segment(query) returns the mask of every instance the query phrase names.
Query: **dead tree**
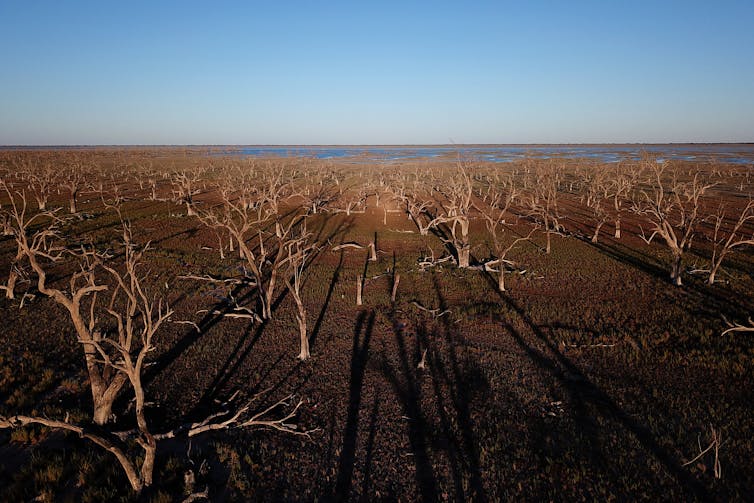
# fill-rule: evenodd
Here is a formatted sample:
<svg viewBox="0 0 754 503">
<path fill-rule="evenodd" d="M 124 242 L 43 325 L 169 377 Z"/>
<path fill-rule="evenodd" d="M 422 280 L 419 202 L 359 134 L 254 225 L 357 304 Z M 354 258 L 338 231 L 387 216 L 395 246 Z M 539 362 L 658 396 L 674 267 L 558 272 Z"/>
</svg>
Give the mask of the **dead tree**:
<svg viewBox="0 0 754 503">
<path fill-rule="evenodd" d="M 56 178 L 55 173 L 51 165 L 47 163 L 31 171 L 29 179 L 31 189 L 32 189 L 34 197 L 37 202 L 37 206 L 40 211 L 46 211 L 50 194 Z"/>
<path fill-rule="evenodd" d="M 485 268 L 497 265 L 498 269 L 498 290 L 502 292 L 506 291 L 505 280 L 506 256 L 512 249 L 521 243 L 530 240 L 537 227 L 532 227 L 527 235 L 519 235 L 509 242 L 503 240 L 503 235 L 506 228 L 505 217 L 520 194 L 511 181 L 507 185 L 507 191 L 492 189 L 487 195 L 488 204 L 475 206 L 484 219 L 494 250 L 496 259 L 485 263 Z"/>
<path fill-rule="evenodd" d="M 269 199 L 247 199 L 246 196 L 234 199 L 230 193 L 225 191 L 220 193 L 223 199 L 221 207 L 195 212 L 199 220 L 210 228 L 226 231 L 238 245 L 240 256 L 245 262 L 251 281 L 255 286 L 261 308 L 261 318 L 266 320 L 272 318 L 272 307 L 280 273 L 288 264 L 287 246 L 297 239 L 297 231 L 299 227 L 305 228 L 305 215 L 297 214 L 284 221 L 279 214 L 272 211 L 268 205 Z"/>
<path fill-rule="evenodd" d="M 70 214 L 74 215 L 78 213 L 77 199 L 78 195 L 82 188 L 84 188 L 86 179 L 86 165 L 78 159 L 70 164 L 60 185 L 68 189 L 69 193 L 69 208 Z"/>
<path fill-rule="evenodd" d="M 469 219 L 469 214 L 472 207 L 472 199 L 473 193 L 472 180 L 463 163 L 459 161 L 457 165 L 457 171 L 450 176 L 445 185 L 437 187 L 437 192 L 443 197 L 437 206 L 438 214 L 428 223 L 428 227 L 441 229 L 447 233 L 448 237 L 442 238 L 444 242 L 452 247 L 457 260 L 457 267 L 462 268 L 468 268 L 470 264 Z"/>
<path fill-rule="evenodd" d="M 642 227 L 640 238 L 648 244 L 652 242 L 654 238 L 659 236 L 669 249 L 672 256 L 670 278 L 674 285 L 678 286 L 682 285 L 682 261 L 684 253 L 690 248 L 699 219 L 701 197 L 713 184 L 704 184 L 697 172 L 688 182 L 680 182 L 676 172 L 668 180 L 664 175 L 666 164 L 653 164 L 649 189 L 640 191 L 633 207 L 635 213 L 646 218 L 651 227 L 652 233 L 647 238 Z"/>
<path fill-rule="evenodd" d="M 187 212 L 187 216 L 196 216 L 194 197 L 202 192 L 199 187 L 200 177 L 200 173 L 195 170 L 187 170 L 173 174 L 172 179 L 174 200 L 179 204 L 185 204 Z"/>
<path fill-rule="evenodd" d="M 422 236 L 428 235 L 432 221 L 431 217 L 428 218 L 428 211 L 433 205 L 432 201 L 416 193 L 412 193 L 404 197 L 406 208 L 406 212 L 408 216 L 414 223 Z"/>
<path fill-rule="evenodd" d="M 285 244 L 288 251 L 286 278 L 286 283 L 288 290 L 293 298 L 297 308 L 296 318 L 299 326 L 300 344 L 300 352 L 297 359 L 306 360 L 310 357 L 308 333 L 307 332 L 307 314 L 305 306 L 302 299 L 301 286 L 302 288 L 302 279 L 307 266 L 307 260 L 313 248 L 313 244 L 306 242 L 313 236 L 304 229 L 299 237 L 292 239 Z"/>
<path fill-rule="evenodd" d="M 612 207 L 614 227 L 614 239 L 621 239 L 621 227 L 622 217 L 624 210 L 624 203 L 630 199 L 630 195 L 636 186 L 641 173 L 641 165 L 635 167 L 628 170 L 623 170 L 621 166 L 619 165 L 611 178 L 608 179 L 608 190 L 613 203 Z"/>
<path fill-rule="evenodd" d="M 601 229 L 608 220 L 609 216 L 605 203 L 609 196 L 605 169 L 597 165 L 584 181 L 586 186 L 584 192 L 581 197 L 581 201 L 590 211 L 595 224 L 594 230 L 591 239 L 591 243 L 597 243 L 599 234 Z"/>
<path fill-rule="evenodd" d="M 57 220 L 49 218 L 49 214 L 41 216 L 45 219 L 38 228 L 31 228 L 29 223 L 37 221 L 35 217 L 27 217 L 26 198 L 20 193 L 17 198 L 11 196 L 10 211 L 15 239 L 19 250 L 37 277 L 37 288 L 40 293 L 50 298 L 66 309 L 74 326 L 78 340 L 82 343 L 94 406 L 93 419 L 99 426 L 107 423 L 112 418 L 112 406 L 119 392 L 127 380 L 127 376 L 111 365 L 100 361 L 95 345 L 102 337 L 101 333 L 95 329 L 95 319 L 91 308 L 96 300 L 97 293 L 106 290 L 107 286 L 96 282 L 94 272 L 99 262 L 98 253 L 88 249 L 74 250 L 54 246 L 50 243 L 57 238 Z M 72 274 L 67 291 L 49 286 L 47 279 L 49 266 L 61 260 L 65 256 L 73 257 L 78 267 L 78 271 Z M 90 309 L 86 310 L 85 301 L 89 301 Z"/>
<path fill-rule="evenodd" d="M 204 432 L 234 428 L 267 427 L 294 434 L 307 436 L 312 432 L 299 429 L 291 422 L 302 402 L 292 406 L 292 410 L 275 419 L 267 417 L 279 408 L 290 406 L 291 395 L 254 414 L 249 412 L 255 397 L 235 411 L 228 409 L 212 415 L 199 422 L 189 423 L 161 433 L 155 433 L 146 416 L 146 392 L 142 378 L 149 354 L 155 350 L 155 338 L 160 328 L 173 312 L 162 301 L 148 295 L 144 284 L 145 278 L 137 272 L 142 263 L 142 257 L 148 246 L 140 248 L 133 243 L 130 227 L 123 223 L 124 266 L 120 268 L 106 264 L 101 264 L 115 284 L 110 301 L 105 311 L 115 323 L 115 333 L 94 331 L 97 324 L 97 293 L 108 287 L 98 284 L 94 278 L 94 269 L 87 269 L 88 285 L 76 293 L 87 291 L 93 294 L 87 331 L 98 334 L 94 337 L 78 339 L 87 354 L 92 353 L 96 364 L 113 369 L 128 382 L 133 393 L 135 429 L 128 431 L 114 431 L 110 428 L 92 428 L 71 423 L 68 418 L 57 420 L 37 416 L 17 415 L 0 418 L 0 428 L 16 428 L 34 424 L 75 433 L 81 438 L 85 438 L 112 454 L 117 460 L 136 495 L 153 484 L 155 463 L 159 441 L 180 436 L 190 438 Z M 73 310 L 69 309 L 75 325 L 79 324 Z M 141 450 L 136 452 L 131 446 L 135 443 Z M 55 297 L 55 291 L 45 288 L 51 294 Z M 68 298 L 61 298 L 61 302 L 65 304 Z M 72 302 L 77 302 L 75 295 Z"/>
<path fill-rule="evenodd" d="M 754 200 L 750 199 L 747 205 L 742 209 L 738 219 L 731 227 L 726 227 L 726 223 L 729 218 L 725 207 L 721 204 L 716 214 L 711 217 L 714 227 L 712 235 L 710 236 L 713 246 L 710 269 L 707 282 L 711 285 L 715 282 L 716 275 L 720 269 L 727 255 L 736 248 L 748 245 L 754 245 L 754 233 L 751 228 L 745 229 L 750 222 L 754 221 Z"/>
<path fill-rule="evenodd" d="M 551 169 L 540 169 L 535 172 L 535 178 L 532 189 L 525 203 L 529 210 L 529 216 L 533 217 L 540 225 L 546 237 L 545 253 L 550 255 L 551 249 L 551 235 L 554 233 L 559 233 L 562 229 L 559 221 L 561 217 L 558 208 L 558 174 L 552 166 Z"/>
<path fill-rule="evenodd" d="M 1 285 L 0 289 L 5 289 L 7 299 L 14 299 L 16 284 L 19 278 L 23 260 L 27 253 L 27 247 L 35 253 L 46 254 L 50 239 L 55 238 L 55 225 L 57 221 L 54 212 L 48 211 L 30 213 L 28 209 L 25 191 L 12 192 L 5 182 L 0 182 L 2 187 L 9 199 L 8 208 L 0 211 L 0 217 L 3 223 L 3 234 L 7 236 L 13 236 L 16 242 L 16 253 L 11 263 L 8 278 L 5 285 Z M 42 227 L 33 231 L 38 226 Z M 31 240 L 27 237 L 31 235 Z"/>
</svg>

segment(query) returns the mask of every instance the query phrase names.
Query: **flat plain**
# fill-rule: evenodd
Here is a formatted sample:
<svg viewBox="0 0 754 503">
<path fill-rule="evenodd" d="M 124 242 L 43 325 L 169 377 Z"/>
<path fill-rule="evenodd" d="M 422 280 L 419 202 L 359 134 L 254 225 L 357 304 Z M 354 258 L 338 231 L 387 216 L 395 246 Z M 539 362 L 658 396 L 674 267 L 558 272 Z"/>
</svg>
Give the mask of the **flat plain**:
<svg viewBox="0 0 754 503">
<path fill-rule="evenodd" d="M 196 149 L 112 149 L 0 151 L 2 236 L 0 240 L 0 279 L 6 292 L 0 306 L 0 499 L 11 501 L 175 500 L 200 495 L 219 501 L 320 500 L 744 500 L 754 491 L 753 291 L 754 177 L 747 163 L 657 159 L 656 155 L 610 163 L 584 158 L 528 158 L 502 163 L 460 156 L 401 159 L 387 163 L 293 157 L 244 157 Z M 115 389 L 109 404 L 93 383 Z"/>
</svg>

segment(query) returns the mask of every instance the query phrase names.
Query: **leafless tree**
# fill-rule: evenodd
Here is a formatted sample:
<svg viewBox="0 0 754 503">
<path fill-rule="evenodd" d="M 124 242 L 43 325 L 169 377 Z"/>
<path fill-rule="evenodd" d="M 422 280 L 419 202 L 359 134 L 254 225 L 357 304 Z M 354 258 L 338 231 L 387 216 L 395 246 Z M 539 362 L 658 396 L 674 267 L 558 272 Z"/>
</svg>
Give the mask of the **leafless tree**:
<svg viewBox="0 0 754 503">
<path fill-rule="evenodd" d="M 139 247 L 133 242 L 130 226 L 123 222 L 124 265 L 121 269 L 105 263 L 99 264 L 109 274 L 115 285 L 108 306 L 104 309 L 116 324 L 114 333 L 95 331 L 96 321 L 97 294 L 108 287 L 97 283 L 93 266 L 81 270 L 86 278 L 85 286 L 76 290 L 71 281 L 75 293 L 70 299 L 61 292 L 47 287 L 40 279 L 40 290 L 68 308 L 86 355 L 88 368 L 90 363 L 114 370 L 122 383 L 128 381 L 133 395 L 136 429 L 129 431 L 114 431 L 110 428 L 95 429 L 70 422 L 68 418 L 58 420 L 37 416 L 17 415 L 0 418 L 0 428 L 14 428 L 35 424 L 72 432 L 90 441 L 114 455 L 136 494 L 153 484 L 155 462 L 159 441 L 183 435 L 189 438 L 205 432 L 231 428 L 267 427 L 294 434 L 307 436 L 312 432 L 299 429 L 291 422 L 302 402 L 293 405 L 290 411 L 277 418 L 268 417 L 279 408 L 291 405 L 290 396 L 256 413 L 249 413 L 255 397 L 235 411 L 228 409 L 212 415 L 199 422 L 189 423 L 163 433 L 155 433 L 149 423 L 146 413 L 146 392 L 142 378 L 149 354 L 155 350 L 155 338 L 160 328 L 173 312 L 162 301 L 148 295 L 144 285 L 145 277 L 139 273 L 143 255 L 149 246 Z M 92 298 L 88 323 L 84 323 L 80 314 L 72 305 L 80 303 L 80 298 L 90 294 Z M 142 451 L 134 453 L 129 446 L 133 440 Z M 30 253 L 29 260 L 36 261 L 36 256 Z M 95 408 L 95 423 L 102 424 L 98 419 Z"/>
<path fill-rule="evenodd" d="M 754 245 L 754 233 L 748 224 L 754 221 L 754 200 L 750 199 L 748 203 L 741 211 L 737 220 L 732 226 L 725 226 L 730 218 L 724 205 L 720 205 L 716 214 L 711 217 L 714 227 L 710 238 L 713 244 L 710 270 L 707 282 L 711 285 L 715 283 L 715 278 L 727 255 L 735 249 L 748 245 Z"/>
<path fill-rule="evenodd" d="M 654 163 L 651 168 L 650 188 L 640 190 L 633 207 L 636 213 L 645 217 L 651 226 L 652 234 L 647 238 L 642 228 L 641 239 L 650 244 L 658 235 L 670 250 L 672 257 L 670 279 L 677 286 L 682 285 L 682 261 L 684 253 L 690 248 L 699 220 L 701 197 L 713 184 L 705 184 L 698 172 L 688 181 L 680 181 L 677 173 L 672 173 L 670 177 L 665 176 L 666 163 Z"/>
<path fill-rule="evenodd" d="M 459 268 L 467 268 L 470 264 L 469 219 L 472 202 L 473 191 L 472 180 L 463 162 L 459 160 L 456 171 L 449 176 L 446 183 L 442 186 L 437 186 L 437 192 L 443 197 L 436 206 L 436 214 L 429 223 L 428 227 L 442 228 L 449 236 L 443 240 L 453 248 Z"/>
<path fill-rule="evenodd" d="M 195 212 L 200 221 L 211 228 L 228 232 L 239 248 L 239 254 L 244 260 L 256 289 L 261 308 L 261 318 L 266 319 L 272 318 L 272 307 L 280 273 L 288 264 L 288 246 L 297 241 L 305 228 L 306 215 L 300 213 L 284 219 L 268 205 L 270 200 L 266 195 L 261 199 L 249 200 L 243 195 L 235 200 L 228 191 L 222 191 L 223 202 L 219 207 Z M 267 231 L 270 226 L 275 231 Z"/>
<path fill-rule="evenodd" d="M 185 170 L 173 174 L 172 178 L 173 190 L 173 194 L 175 201 L 186 206 L 187 216 L 196 216 L 196 211 L 193 197 L 201 193 L 199 185 L 201 178 L 200 170 Z"/>
<path fill-rule="evenodd" d="M 493 189 L 487 194 L 487 204 L 475 204 L 475 206 L 484 219 L 493 246 L 496 259 L 486 263 L 485 267 L 497 265 L 498 269 L 498 290 L 502 292 L 506 291 L 505 280 L 506 257 L 511 250 L 521 243 L 529 240 L 537 227 L 532 227 L 527 235 L 519 235 L 509 242 L 504 240 L 503 236 L 506 225 L 505 217 L 509 212 L 514 203 L 519 196 L 519 192 L 511 180 L 506 184 L 507 190 Z"/>
<path fill-rule="evenodd" d="M 0 288 L 5 290 L 7 299 L 14 299 L 16 284 L 19 278 L 23 260 L 27 253 L 27 248 L 41 255 L 46 254 L 49 244 L 49 240 L 55 236 L 55 228 L 57 220 L 53 211 L 41 211 L 33 212 L 28 210 L 26 194 L 24 191 L 12 191 L 3 180 L 0 185 L 8 197 L 9 201 L 7 208 L 0 211 L 0 218 L 3 224 L 3 234 L 7 236 L 13 236 L 16 242 L 16 253 L 11 263 L 8 278 L 5 285 L 0 286 Z M 31 240 L 27 237 L 31 235 Z"/>
<path fill-rule="evenodd" d="M 300 352 L 298 357 L 301 361 L 306 360 L 310 357 L 308 333 L 307 332 L 307 314 L 305 306 L 303 302 L 301 289 L 303 275 L 308 265 L 307 261 L 313 249 L 313 245 L 307 241 L 313 236 L 305 230 L 296 238 L 289 240 L 285 245 L 288 251 L 286 277 L 285 279 L 288 290 L 292 296 L 297 308 L 296 318 L 299 326 L 300 344 Z"/>
<path fill-rule="evenodd" d="M 608 188 L 612 202 L 612 207 L 614 227 L 614 239 L 621 239 L 621 225 L 624 208 L 624 203 L 630 199 L 630 195 L 638 183 L 641 176 L 642 168 L 641 164 L 625 167 L 619 164 L 614 171 L 608 181 Z"/>
<path fill-rule="evenodd" d="M 528 208 L 530 216 L 534 217 L 540 225 L 546 237 L 546 242 L 545 251 L 548 255 L 551 251 L 551 234 L 560 232 L 561 228 L 560 222 L 561 217 L 558 206 L 558 192 L 559 174 L 553 165 L 544 168 L 538 169 L 534 172 L 534 181 L 530 192 L 525 204 Z"/>
<path fill-rule="evenodd" d="M 68 189 L 69 193 L 69 210 L 72 215 L 78 214 L 77 198 L 81 189 L 85 186 L 86 178 L 86 164 L 81 159 L 75 158 L 69 165 L 65 173 L 60 185 Z"/>
<path fill-rule="evenodd" d="M 581 197 L 581 201 L 590 211 L 595 224 L 594 231 L 591 238 L 591 243 L 597 243 L 600 230 L 609 219 L 609 215 L 606 207 L 606 203 L 609 197 L 607 181 L 607 173 L 603 166 L 597 166 L 590 169 L 589 176 L 584 178 L 585 189 Z"/>
<path fill-rule="evenodd" d="M 82 343 L 94 405 L 94 421 L 101 426 L 111 420 L 113 403 L 127 379 L 125 375 L 109 364 L 100 361 L 94 345 L 103 336 L 95 327 L 95 321 L 92 309 L 98 292 L 106 290 L 108 286 L 96 283 L 94 271 L 99 262 L 99 256 L 91 249 L 72 250 L 51 244 L 57 237 L 57 220 L 51 218 L 49 213 L 31 217 L 27 216 L 26 197 L 21 193 L 15 197 L 11 197 L 10 212 L 15 239 L 20 253 L 28 262 L 32 270 L 37 275 L 37 288 L 40 293 L 50 298 L 67 310 L 76 332 L 78 340 Z M 68 290 L 58 289 L 48 284 L 47 278 L 49 266 L 60 260 L 65 256 L 73 256 L 79 270 L 71 275 Z M 41 221 L 39 227 L 31 227 L 36 221 Z M 90 304 L 88 313 L 85 304 L 88 299 Z"/>
</svg>

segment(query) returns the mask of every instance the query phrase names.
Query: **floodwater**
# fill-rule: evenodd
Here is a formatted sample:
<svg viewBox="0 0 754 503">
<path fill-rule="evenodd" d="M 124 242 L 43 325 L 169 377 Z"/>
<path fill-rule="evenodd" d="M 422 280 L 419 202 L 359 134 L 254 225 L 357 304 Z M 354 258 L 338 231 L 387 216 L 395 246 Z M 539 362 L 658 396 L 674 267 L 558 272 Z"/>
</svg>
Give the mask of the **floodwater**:
<svg viewBox="0 0 754 503">
<path fill-rule="evenodd" d="M 638 160 L 643 156 L 648 155 L 659 160 L 715 161 L 725 163 L 754 164 L 754 144 L 688 144 L 646 145 L 637 144 L 633 145 L 605 145 L 487 146 L 320 146 L 243 146 L 223 147 L 213 152 L 217 155 L 236 155 L 258 157 L 309 157 L 319 159 L 336 159 L 357 162 L 390 162 L 419 159 L 453 160 L 460 156 L 465 159 L 475 159 L 492 162 L 510 162 L 526 158 L 545 159 L 553 158 L 570 159 L 590 159 L 601 162 L 618 162 L 622 160 Z"/>
</svg>

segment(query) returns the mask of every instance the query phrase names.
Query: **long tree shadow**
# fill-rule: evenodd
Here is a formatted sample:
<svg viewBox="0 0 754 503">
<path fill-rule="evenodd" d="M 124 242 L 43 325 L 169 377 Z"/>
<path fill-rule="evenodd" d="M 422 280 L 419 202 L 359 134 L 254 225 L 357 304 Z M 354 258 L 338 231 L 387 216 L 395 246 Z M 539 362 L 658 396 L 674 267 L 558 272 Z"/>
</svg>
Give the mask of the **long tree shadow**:
<svg viewBox="0 0 754 503">
<path fill-rule="evenodd" d="M 144 379 L 145 383 L 153 381 L 156 376 L 166 369 L 213 327 L 225 319 L 225 315 L 232 312 L 236 304 L 240 305 L 249 301 L 258 301 L 258 290 L 254 287 L 248 290 L 248 285 L 244 282 L 234 287 L 231 291 L 229 297 L 219 300 L 196 324 L 198 328 L 189 329 L 182 337 L 151 366 Z M 323 233 L 327 224 L 327 219 L 323 219 L 322 223 L 314 237 L 318 240 L 328 241 L 347 231 L 352 222 L 348 221 L 340 223 L 330 234 L 322 238 Z M 243 347 L 249 334 L 252 323 L 248 327 L 236 346 L 228 361 L 226 361 L 221 372 L 223 374 L 230 369 L 230 361 L 235 353 Z M 244 358 L 248 355 L 254 342 L 258 340 L 264 327 L 259 325 L 252 338 L 252 343 L 243 353 Z M 287 291 L 285 288 L 273 303 L 273 311 L 277 308 L 284 298 Z M 322 248 L 312 255 L 308 267 L 313 263 L 322 251 Z M 230 299 L 236 299 L 232 304 Z M 324 317 L 323 312 L 319 316 Z M 234 369 L 239 368 L 235 364 Z"/>
<path fill-rule="evenodd" d="M 364 471 L 362 482 L 362 500 L 368 500 L 369 496 L 371 493 L 371 467 L 375 442 L 377 427 L 377 422 L 380 416 L 379 411 L 379 397 L 375 394 L 370 420 L 367 442 L 365 450 Z"/>
<path fill-rule="evenodd" d="M 366 366 L 369 356 L 369 347 L 374 326 L 375 312 L 371 311 L 367 317 L 367 311 L 361 311 L 357 319 L 354 332 L 350 374 L 348 408 L 337 477 L 333 495 L 335 500 L 343 501 L 348 499 L 352 485 L 354 465 L 356 458 L 356 453 L 362 390 Z M 362 329 L 365 334 L 361 340 Z"/>
<path fill-rule="evenodd" d="M 380 365 L 382 374 L 391 385 L 401 404 L 407 424 L 409 441 L 415 466 L 415 475 L 417 487 L 423 501 L 438 501 L 438 491 L 436 478 L 430 457 L 429 448 L 429 425 L 424 415 L 422 407 L 422 392 L 419 378 L 409 357 L 409 352 L 405 340 L 404 327 L 393 317 L 393 329 L 397 346 L 399 362 L 399 368 L 395 369 L 385 358 Z"/>
<path fill-rule="evenodd" d="M 680 462 L 660 444 L 649 427 L 643 424 L 622 409 L 611 396 L 588 378 L 574 363 L 561 352 L 557 346 L 513 299 L 498 291 L 496 280 L 488 273 L 482 272 L 483 277 L 488 281 L 491 289 L 497 293 L 502 303 L 509 307 L 525 324 L 539 342 L 543 344 L 549 355 L 535 347 L 510 323 L 503 324 L 515 342 L 529 357 L 536 365 L 554 378 L 570 396 L 572 402 L 577 409 L 586 415 L 588 406 L 601 413 L 605 418 L 615 420 L 635 437 L 639 442 L 667 471 L 690 496 L 703 500 L 711 499 L 708 489 L 688 471 L 682 467 Z M 596 430 L 582 422 L 582 426 L 587 425 L 587 432 L 597 443 Z"/>
<path fill-rule="evenodd" d="M 439 317 L 442 328 L 444 354 L 442 358 L 437 352 L 432 352 L 429 367 L 435 391 L 435 397 L 438 403 L 442 422 L 449 438 L 453 438 L 452 422 L 443 411 L 447 409 L 444 404 L 446 396 L 450 398 L 451 408 L 454 412 L 460 435 L 460 439 L 456 442 L 464 469 L 468 472 L 469 482 L 469 494 L 463 494 L 463 489 L 466 485 L 458 467 L 454 469 L 456 491 L 461 500 L 471 498 L 476 501 L 487 501 L 487 495 L 483 484 L 480 464 L 480 456 L 474 432 L 475 428 L 471 415 L 471 402 L 475 393 L 486 389 L 489 385 L 475 362 L 465 361 L 463 365 L 457 351 L 456 337 L 461 336 L 453 326 L 448 316 Z M 432 275 L 433 283 L 439 302 L 439 308 L 441 312 L 447 311 L 448 307 L 437 275 Z M 443 391 L 443 383 L 449 393 Z"/>
<path fill-rule="evenodd" d="M 330 304 L 333 292 L 338 281 L 343 264 L 344 254 L 342 250 L 341 250 L 338 264 L 333 273 L 323 305 L 316 320 L 309 338 L 310 349 L 313 349 L 318 336 L 326 314 Z"/>
<path fill-rule="evenodd" d="M 752 306 L 747 299 L 719 290 L 697 281 L 685 281 L 683 287 L 674 287 L 675 291 L 684 292 L 693 295 L 695 301 L 700 307 L 700 312 L 704 312 L 707 316 L 713 319 L 719 319 L 721 313 L 730 318 L 736 319 L 741 316 L 741 312 L 748 312 Z M 606 243 L 593 243 L 589 240 L 585 240 L 586 245 L 591 246 L 610 258 L 644 272 L 668 284 L 669 273 L 667 268 L 663 268 L 655 257 L 632 249 L 629 250 L 618 244 L 610 245 Z"/>
<path fill-rule="evenodd" d="M 241 367 L 270 322 L 270 320 L 264 320 L 260 323 L 258 323 L 252 333 L 250 329 L 254 325 L 248 325 L 244 333 L 239 339 L 231 352 L 213 380 L 207 388 L 197 404 L 196 409 L 202 412 L 212 405 L 213 402 Z M 277 309 L 284 299 L 288 290 L 283 290 L 273 302 L 272 308 L 273 312 Z"/>
</svg>

